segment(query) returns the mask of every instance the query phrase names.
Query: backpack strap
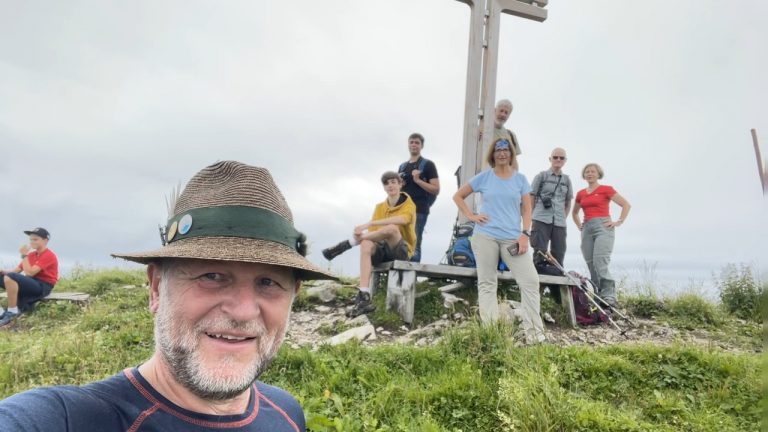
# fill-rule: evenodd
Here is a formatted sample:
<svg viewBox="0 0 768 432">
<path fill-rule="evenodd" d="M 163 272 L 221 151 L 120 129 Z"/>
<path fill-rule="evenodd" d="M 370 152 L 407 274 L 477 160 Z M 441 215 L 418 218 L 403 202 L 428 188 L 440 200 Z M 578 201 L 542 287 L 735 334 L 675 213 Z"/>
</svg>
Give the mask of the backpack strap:
<svg viewBox="0 0 768 432">
<path fill-rule="evenodd" d="M 519 145 L 517 141 L 516 135 L 510 129 L 506 129 L 506 130 L 509 134 L 512 141 L 512 143 L 516 151 L 516 153 L 518 153 L 520 149 L 519 150 Z"/>
<path fill-rule="evenodd" d="M 538 184 L 537 192 L 535 196 L 540 199 L 541 197 L 541 193 L 543 185 L 544 180 L 545 176 L 546 178 L 547 170 L 540 172 L 539 176 L 539 186 Z"/>
<path fill-rule="evenodd" d="M 408 163 L 407 161 L 402 163 L 401 163 L 398 169 L 398 173 L 403 173 Z"/>
</svg>

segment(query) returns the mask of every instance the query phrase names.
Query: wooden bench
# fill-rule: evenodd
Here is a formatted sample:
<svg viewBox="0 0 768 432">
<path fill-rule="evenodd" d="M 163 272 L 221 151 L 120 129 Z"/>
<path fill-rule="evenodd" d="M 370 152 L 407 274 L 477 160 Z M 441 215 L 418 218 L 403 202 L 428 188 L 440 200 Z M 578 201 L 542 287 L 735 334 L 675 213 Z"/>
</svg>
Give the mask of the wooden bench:
<svg viewBox="0 0 768 432">
<path fill-rule="evenodd" d="M 85 302 L 89 301 L 90 295 L 85 293 L 73 292 L 52 292 L 46 297 L 42 299 L 43 301 L 52 300 L 63 300 L 75 302 Z M 0 298 L 6 298 L 8 294 L 4 292 L 0 294 Z"/>
<path fill-rule="evenodd" d="M 396 310 L 405 322 L 410 324 L 413 320 L 416 295 L 416 277 L 421 276 L 457 280 L 467 279 L 469 283 L 474 283 L 477 278 L 477 273 L 475 268 L 462 267 L 446 265 L 424 264 L 398 260 L 381 264 L 373 268 L 370 283 L 371 290 L 375 290 L 378 285 L 379 275 L 384 272 L 388 272 L 387 295 L 387 310 Z M 559 286 L 561 303 L 573 327 L 577 326 L 576 317 L 570 287 L 575 285 L 570 279 L 562 276 L 539 275 L 540 284 Z M 498 273 L 498 281 L 515 281 L 511 273 L 507 271 Z M 456 288 L 462 286 L 456 283 Z M 441 289 L 444 293 L 449 290 Z"/>
</svg>

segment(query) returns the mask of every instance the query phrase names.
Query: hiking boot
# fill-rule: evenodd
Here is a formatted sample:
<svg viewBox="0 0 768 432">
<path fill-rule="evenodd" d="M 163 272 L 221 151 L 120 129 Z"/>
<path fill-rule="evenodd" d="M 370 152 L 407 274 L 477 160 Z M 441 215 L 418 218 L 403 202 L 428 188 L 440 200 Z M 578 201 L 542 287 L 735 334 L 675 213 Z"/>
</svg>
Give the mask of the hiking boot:
<svg viewBox="0 0 768 432">
<path fill-rule="evenodd" d="M 20 313 L 16 313 L 12 312 L 6 310 L 0 317 L 0 327 L 3 327 L 11 323 L 19 314 Z"/>
<path fill-rule="evenodd" d="M 352 246 L 347 239 L 333 246 L 322 250 L 323 256 L 329 261 L 346 251 L 352 248 Z"/>
<path fill-rule="evenodd" d="M 616 299 L 610 298 L 606 298 L 608 299 L 604 299 L 604 304 L 611 310 L 618 310 L 620 307 Z"/>
<path fill-rule="evenodd" d="M 346 313 L 347 317 L 352 318 L 356 317 L 360 315 L 372 312 L 377 308 L 372 302 L 370 293 L 359 291 L 357 296 L 355 300 L 355 304 L 353 308 Z"/>
</svg>

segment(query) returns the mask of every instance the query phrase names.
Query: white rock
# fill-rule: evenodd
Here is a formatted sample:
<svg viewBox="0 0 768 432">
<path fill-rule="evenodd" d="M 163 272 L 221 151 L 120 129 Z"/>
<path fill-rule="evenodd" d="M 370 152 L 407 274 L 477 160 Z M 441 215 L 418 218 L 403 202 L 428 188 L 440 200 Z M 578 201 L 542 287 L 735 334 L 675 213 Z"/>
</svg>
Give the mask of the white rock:
<svg viewBox="0 0 768 432">
<path fill-rule="evenodd" d="M 319 305 L 314 307 L 314 311 L 325 314 L 329 313 L 333 310 L 331 307 L 323 305 Z"/>
<path fill-rule="evenodd" d="M 367 316 L 368 315 L 363 314 L 356 317 L 347 321 L 347 324 L 351 326 L 355 326 L 370 325 L 370 322 Z"/>
<path fill-rule="evenodd" d="M 363 326 L 350 329 L 326 340 L 327 343 L 331 345 L 338 345 L 354 339 L 362 341 L 369 340 L 375 340 L 376 338 L 375 330 L 373 326 L 369 324 Z"/>
<path fill-rule="evenodd" d="M 336 293 L 341 286 L 338 282 L 324 280 L 322 281 L 317 281 L 311 286 L 306 287 L 306 294 L 310 297 L 315 297 L 324 302 L 330 302 L 336 298 Z"/>
</svg>

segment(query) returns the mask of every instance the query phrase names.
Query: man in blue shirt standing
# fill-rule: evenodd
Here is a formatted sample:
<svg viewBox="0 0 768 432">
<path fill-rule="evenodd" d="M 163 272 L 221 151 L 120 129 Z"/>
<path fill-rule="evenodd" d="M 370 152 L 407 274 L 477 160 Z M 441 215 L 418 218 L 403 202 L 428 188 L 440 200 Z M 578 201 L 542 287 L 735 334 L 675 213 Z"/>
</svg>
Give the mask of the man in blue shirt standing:
<svg viewBox="0 0 768 432">
<path fill-rule="evenodd" d="M 225 160 L 205 168 L 193 177 L 171 207 L 161 248 L 145 252 L 116 254 L 112 256 L 148 265 L 150 310 L 155 314 L 155 352 L 149 360 L 137 367 L 129 368 L 110 378 L 80 387 L 64 386 L 36 389 L 15 395 L 0 402 L 0 429 L 16 431 L 265 431 L 305 431 L 305 421 L 301 406 L 288 392 L 258 380 L 276 354 L 284 338 L 289 319 L 291 306 L 302 280 L 335 278 L 306 260 L 306 237 L 294 228 L 292 214 L 284 198 L 266 169 Z"/>
</svg>

